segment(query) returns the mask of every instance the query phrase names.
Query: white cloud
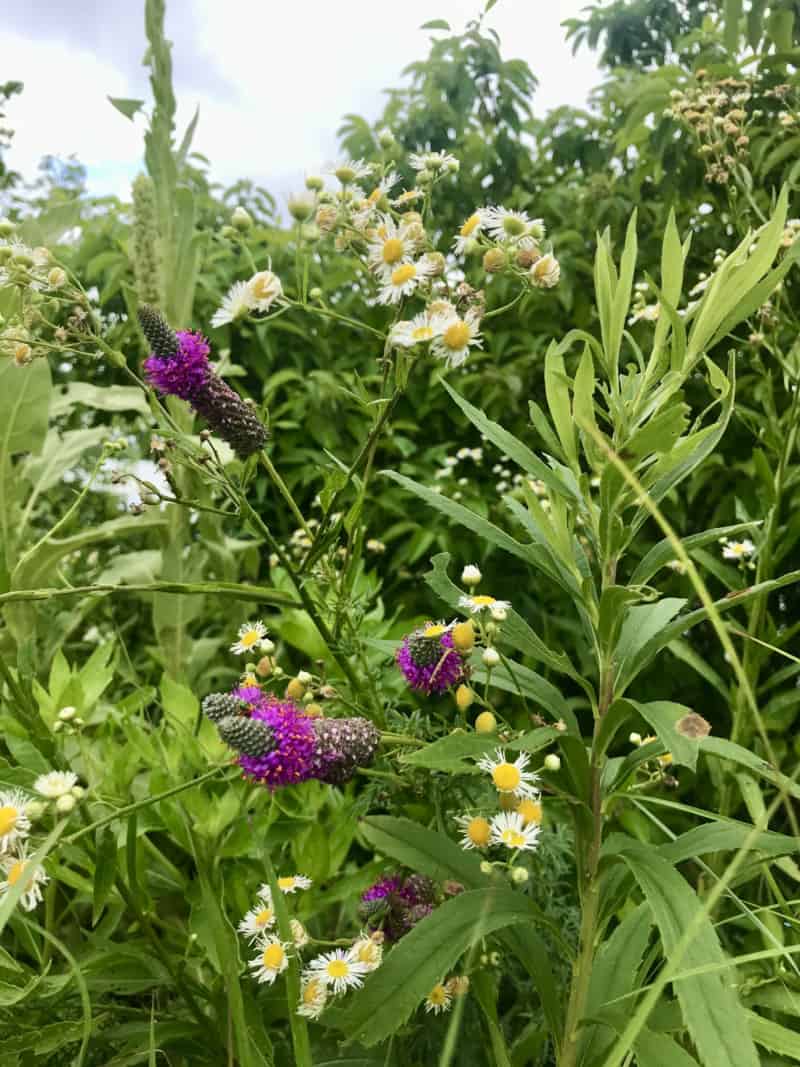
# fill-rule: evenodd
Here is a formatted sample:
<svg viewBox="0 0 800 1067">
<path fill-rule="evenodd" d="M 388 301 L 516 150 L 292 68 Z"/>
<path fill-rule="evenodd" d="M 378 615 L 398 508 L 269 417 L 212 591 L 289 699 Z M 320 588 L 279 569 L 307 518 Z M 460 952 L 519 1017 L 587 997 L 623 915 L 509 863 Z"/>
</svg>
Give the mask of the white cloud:
<svg viewBox="0 0 800 1067">
<path fill-rule="evenodd" d="M 256 3 L 252 0 L 194 0 L 194 41 L 199 63 L 214 61 L 219 75 L 236 89 L 223 97 L 182 95 L 178 85 L 180 131 L 200 103 L 200 120 L 194 146 L 211 160 L 213 177 L 227 183 L 246 176 L 267 184 L 278 196 L 285 196 L 306 170 L 315 170 L 336 152 L 336 129 L 347 112 L 358 112 L 372 121 L 382 108 L 384 89 L 397 85 L 404 66 L 427 53 L 427 33 L 418 31 L 421 23 L 432 17 L 445 18 L 459 31 L 483 4 L 478 0 L 407 0 L 399 7 L 357 0 Z M 25 81 L 25 92 L 10 105 L 9 119 L 18 132 L 7 162 L 29 176 L 43 154 L 76 155 L 88 168 L 93 191 L 122 193 L 141 163 L 141 130 L 117 113 L 106 97 L 138 95 L 123 74 L 102 58 L 71 48 L 3 33 L 3 53 L 16 61 L 7 74 Z M 486 19 L 499 33 L 504 56 L 526 59 L 541 82 L 534 103 L 537 114 L 560 104 L 582 105 L 599 76 L 592 56 L 585 52 L 573 59 L 559 23 L 580 10 L 585 0 L 501 0 Z M 182 48 L 177 33 L 173 50 Z"/>
</svg>

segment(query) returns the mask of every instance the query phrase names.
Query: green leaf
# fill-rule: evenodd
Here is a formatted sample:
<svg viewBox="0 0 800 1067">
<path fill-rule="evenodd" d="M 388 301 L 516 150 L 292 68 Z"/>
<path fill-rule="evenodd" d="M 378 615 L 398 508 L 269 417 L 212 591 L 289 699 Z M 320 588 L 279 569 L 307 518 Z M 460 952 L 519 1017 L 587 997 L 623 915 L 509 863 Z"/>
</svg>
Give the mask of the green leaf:
<svg viewBox="0 0 800 1067">
<path fill-rule="evenodd" d="M 667 751 L 672 757 L 673 763 L 695 769 L 699 748 L 698 741 L 683 736 L 675 730 L 675 724 L 693 709 L 671 701 L 656 701 L 645 703 L 630 701 L 631 706 L 644 718 L 653 729 Z"/>
<path fill-rule="evenodd" d="M 48 429 L 48 410 L 51 392 L 51 376 L 48 360 L 40 358 L 24 367 L 16 367 L 12 359 L 3 359 L 0 363 L 0 457 L 7 457 L 20 452 L 37 452 L 43 444 Z"/>
<path fill-rule="evenodd" d="M 480 873 L 480 862 L 477 856 L 464 851 L 455 841 L 407 819 L 388 816 L 371 816 L 360 824 L 363 835 L 377 852 L 390 856 L 410 869 L 427 875 L 437 881 L 452 880 L 471 887 L 486 886 L 486 876 Z"/>
<path fill-rule="evenodd" d="M 800 799 L 800 784 L 780 772 L 775 770 L 765 761 L 744 747 L 724 738 L 717 738 L 709 736 L 702 739 L 697 743 L 704 754 L 716 756 L 752 770 L 790 796 Z"/>
<path fill-rule="evenodd" d="M 464 954 L 486 936 L 509 925 L 530 922 L 532 915 L 529 898 L 505 888 L 492 888 L 468 891 L 446 901 L 420 922 L 394 947 L 380 968 L 368 976 L 362 989 L 331 1021 L 350 1037 L 369 1047 L 386 1039 L 403 1025 L 434 985 L 443 980 Z"/>
<path fill-rule="evenodd" d="M 92 926 L 96 926 L 113 888 L 116 875 L 117 863 L 117 843 L 116 834 L 109 826 L 99 831 L 95 859 L 93 898 L 92 907 Z"/>
<path fill-rule="evenodd" d="M 753 828 L 749 824 L 732 821 L 715 821 L 704 825 L 695 827 L 659 848 L 660 854 L 674 865 L 695 857 L 713 852 L 734 851 L 741 849 Z M 761 851 L 773 856 L 784 855 L 800 850 L 800 841 L 788 835 L 764 831 L 750 847 L 754 850 Z"/>
<path fill-rule="evenodd" d="M 637 1067 L 697 1067 L 697 1061 L 668 1034 L 644 1028 L 634 1043 Z"/>
<path fill-rule="evenodd" d="M 484 736 L 458 731 L 414 751 L 399 757 L 400 763 L 448 773 L 480 773 L 476 765 L 477 760 L 499 747 L 512 751 L 537 752 L 562 735 L 553 727 L 541 727 L 527 733 L 518 739 L 501 744 L 496 736 Z"/>
<path fill-rule="evenodd" d="M 665 598 L 655 603 L 628 607 L 616 646 L 614 656 L 617 668 L 616 672 L 615 689 L 616 693 L 623 693 L 638 671 L 634 670 L 640 653 L 654 637 L 663 632 L 664 626 L 673 619 L 686 604 L 685 598 Z"/>
<path fill-rule="evenodd" d="M 724 40 L 726 49 L 735 56 L 737 54 L 739 39 L 739 21 L 742 16 L 742 0 L 724 0 Z"/>
<path fill-rule="evenodd" d="M 686 971 L 711 964 L 725 965 L 726 959 L 713 926 L 707 916 L 699 917 L 703 906 L 694 891 L 674 868 L 651 849 L 632 843 L 620 853 L 646 897 L 661 935 L 665 957 L 670 957 L 690 924 L 694 924 L 695 934 L 681 958 L 681 969 Z M 722 1062 L 728 1067 L 759 1067 L 759 1059 L 732 983 L 732 974 L 724 970 L 685 978 L 673 984 L 685 1022 L 704 1067 L 718 1067 Z"/>
<path fill-rule="evenodd" d="M 70 382 L 64 386 L 60 386 L 54 390 L 50 408 L 50 416 L 54 418 L 70 413 L 76 404 L 81 404 L 94 409 L 111 412 L 133 411 L 145 416 L 151 414 L 144 391 L 134 386 L 116 385 L 112 388 L 95 386 L 85 382 Z"/>
<path fill-rule="evenodd" d="M 548 347 L 545 357 L 544 382 L 549 411 L 557 432 L 566 460 L 576 473 L 580 473 L 575 436 L 575 426 L 571 409 L 569 387 L 564 361 L 555 342 Z"/>
<path fill-rule="evenodd" d="M 443 19 L 433 19 L 421 24 L 420 29 L 439 30 L 450 31 L 451 28 L 449 23 Z"/>
<path fill-rule="evenodd" d="M 630 585 L 646 585 L 654 575 L 669 562 L 675 558 L 674 550 L 669 540 L 665 538 L 651 548 L 637 566 L 630 580 Z M 721 538 L 752 530 L 761 524 L 757 521 L 753 521 L 715 528 L 682 538 L 682 544 L 687 553 L 691 554 L 690 549 L 714 542 L 718 542 Z"/>
<path fill-rule="evenodd" d="M 746 1016 L 753 1039 L 761 1046 L 773 1052 L 783 1056 L 787 1056 L 793 1060 L 800 1061 L 800 1034 L 795 1030 L 791 1030 L 771 1020 L 766 1019 L 752 1011 L 747 1011 Z"/>
<path fill-rule="evenodd" d="M 127 118 L 132 121 L 135 116 L 144 105 L 144 101 L 139 99 L 127 98 L 117 98 L 109 96 L 107 98 L 114 108 Z"/>
</svg>

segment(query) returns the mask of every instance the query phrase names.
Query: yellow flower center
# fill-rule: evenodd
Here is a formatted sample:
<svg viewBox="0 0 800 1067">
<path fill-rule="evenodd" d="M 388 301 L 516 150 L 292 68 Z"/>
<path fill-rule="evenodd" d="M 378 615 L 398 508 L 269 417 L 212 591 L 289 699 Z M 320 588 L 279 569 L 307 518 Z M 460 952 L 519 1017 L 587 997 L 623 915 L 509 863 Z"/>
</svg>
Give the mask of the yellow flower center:
<svg viewBox="0 0 800 1067">
<path fill-rule="evenodd" d="M 373 964 L 377 958 L 377 947 L 372 941 L 365 941 L 359 948 L 357 955 L 359 961 L 366 964 Z"/>
<path fill-rule="evenodd" d="M 8 875 L 8 882 L 10 886 L 16 885 L 22 875 L 26 865 L 25 861 L 19 861 L 10 868 Z"/>
<path fill-rule="evenodd" d="M 465 221 L 460 230 L 460 235 L 463 237 L 468 237 L 473 233 L 480 222 L 480 216 L 478 213 L 474 213 Z"/>
<path fill-rule="evenodd" d="M 478 595 L 471 598 L 474 605 L 479 607 L 488 606 L 495 603 L 496 598 L 489 595 Z"/>
<path fill-rule="evenodd" d="M 380 200 L 382 193 L 380 186 L 372 191 L 367 198 L 367 203 L 374 205 Z"/>
<path fill-rule="evenodd" d="M 272 908 L 265 908 L 258 913 L 255 918 L 255 925 L 259 928 L 267 926 L 272 921 L 273 913 Z"/>
<path fill-rule="evenodd" d="M 504 218 L 502 225 L 505 233 L 512 237 L 522 235 L 525 231 L 525 223 L 520 219 L 514 216 L 508 216 Z"/>
<path fill-rule="evenodd" d="M 304 986 L 302 997 L 304 1003 L 308 1005 L 313 1003 L 318 997 L 321 991 L 321 985 L 318 979 L 312 979 Z"/>
<path fill-rule="evenodd" d="M 414 264 L 405 264 L 396 269 L 391 276 L 392 285 L 400 286 L 415 278 L 416 274 L 416 268 Z"/>
<path fill-rule="evenodd" d="M 0 807 L 0 838 L 14 830 L 19 816 L 19 811 L 16 807 L 10 806 Z"/>
<path fill-rule="evenodd" d="M 452 350 L 458 350 L 467 345 L 470 339 L 470 330 L 468 325 L 464 322 L 460 320 L 453 323 L 444 330 L 443 339 L 444 345 Z"/>
<path fill-rule="evenodd" d="M 497 765 L 492 772 L 492 776 L 494 783 L 499 790 L 509 792 L 515 790 L 519 785 L 521 781 L 521 774 L 518 768 L 512 764 L 505 762 Z"/>
<path fill-rule="evenodd" d="M 402 258 L 404 250 L 402 239 L 395 237 L 391 237 L 384 241 L 382 252 L 383 261 L 388 264 L 392 264 L 397 262 Z"/>
<path fill-rule="evenodd" d="M 521 832 L 511 829 L 505 829 L 501 835 L 503 843 L 509 847 L 514 848 L 521 848 L 525 843 L 525 836 Z"/>
<path fill-rule="evenodd" d="M 431 625 L 425 628 L 422 635 L 426 638 L 433 638 L 441 636 L 445 632 L 446 628 L 444 625 L 438 624 L 434 625 Z"/>
<path fill-rule="evenodd" d="M 249 630 L 244 633 L 240 639 L 240 643 L 245 647 L 249 648 L 256 644 L 259 639 L 259 633 L 255 630 Z"/>
<path fill-rule="evenodd" d="M 279 944 L 271 944 L 265 950 L 262 958 L 264 967 L 270 969 L 277 969 L 282 964 L 285 955 L 283 947 Z"/>
<path fill-rule="evenodd" d="M 540 803 L 526 798 L 517 805 L 516 810 L 522 817 L 524 825 L 532 824 L 539 825 L 542 820 L 542 807 Z"/>
<path fill-rule="evenodd" d="M 327 966 L 327 973 L 329 977 L 336 979 L 346 977 L 349 973 L 349 966 L 347 962 L 348 961 L 336 959 L 329 962 Z"/>
<path fill-rule="evenodd" d="M 295 880 L 294 876 L 278 877 L 278 886 L 283 891 L 293 888 L 295 884 Z"/>
<path fill-rule="evenodd" d="M 487 846 L 490 838 L 490 826 L 488 820 L 483 817 L 475 817 L 470 822 L 467 827 L 466 833 L 472 843 L 479 847 Z"/>
<path fill-rule="evenodd" d="M 445 987 L 441 984 L 437 984 L 430 992 L 428 995 L 429 1002 L 436 1006 L 443 1005 L 447 999 L 447 993 Z"/>
<path fill-rule="evenodd" d="M 268 299 L 274 292 L 274 282 L 271 276 L 257 278 L 253 285 L 253 292 L 257 299 Z"/>
<path fill-rule="evenodd" d="M 413 340 L 420 341 L 429 340 L 433 335 L 433 328 L 427 325 L 419 326 L 413 330 L 411 335 Z"/>
</svg>

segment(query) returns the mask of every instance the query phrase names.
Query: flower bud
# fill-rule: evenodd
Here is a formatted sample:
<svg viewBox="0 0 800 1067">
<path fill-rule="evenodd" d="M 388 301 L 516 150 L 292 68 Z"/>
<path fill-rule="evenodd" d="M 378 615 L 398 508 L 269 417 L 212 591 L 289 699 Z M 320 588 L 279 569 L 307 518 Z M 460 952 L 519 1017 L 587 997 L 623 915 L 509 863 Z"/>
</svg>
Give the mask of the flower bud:
<svg viewBox="0 0 800 1067">
<path fill-rule="evenodd" d="M 74 785 L 70 791 L 73 797 L 77 800 L 82 799 L 85 794 L 85 789 L 78 785 Z"/>
<path fill-rule="evenodd" d="M 298 672 L 296 677 L 298 681 L 307 686 L 311 683 L 313 679 L 311 674 L 304 670 Z"/>
<path fill-rule="evenodd" d="M 477 716 L 474 724 L 476 732 L 482 734 L 494 733 L 497 728 L 497 721 L 495 715 L 489 711 L 483 711 Z"/>
<path fill-rule="evenodd" d="M 297 193 L 289 196 L 288 201 L 288 206 L 289 212 L 296 221 L 301 222 L 305 222 L 310 219 L 315 209 L 315 199 L 313 195 L 309 193 Z"/>
<path fill-rule="evenodd" d="M 262 651 L 270 656 L 275 650 L 275 644 L 270 638 L 262 639 L 260 646 Z"/>
<path fill-rule="evenodd" d="M 511 872 L 511 879 L 514 884 L 523 885 L 529 880 L 529 873 L 525 868 L 519 867 L 514 867 Z"/>
<path fill-rule="evenodd" d="M 305 712 L 310 717 L 319 717 L 323 716 L 323 710 L 321 705 L 312 701 L 306 705 Z"/>
<path fill-rule="evenodd" d="M 393 133 L 388 129 L 382 129 L 378 135 L 378 142 L 381 148 L 387 149 L 393 145 L 395 141 Z"/>
<path fill-rule="evenodd" d="M 47 278 L 49 286 L 53 288 L 60 288 L 67 282 L 67 276 L 65 271 L 59 267 L 55 267 L 49 271 Z"/>
<path fill-rule="evenodd" d="M 308 190 L 315 192 L 321 191 L 324 187 L 324 181 L 322 177 L 318 175 L 310 175 L 306 177 L 305 185 Z"/>
<path fill-rule="evenodd" d="M 58 718 L 65 722 L 74 718 L 77 713 L 77 709 L 73 706 L 64 706 L 58 713 Z"/>
<path fill-rule="evenodd" d="M 335 207 L 329 204 L 321 204 L 318 208 L 316 213 L 315 220 L 317 225 L 322 232 L 330 232 L 335 225 L 337 217 L 337 211 Z"/>
<path fill-rule="evenodd" d="M 433 173 L 430 170 L 424 169 L 418 172 L 416 182 L 417 186 L 423 186 L 428 185 L 433 181 L 434 177 Z"/>
<path fill-rule="evenodd" d="M 13 348 L 13 358 L 17 366 L 24 366 L 32 361 L 33 355 L 31 346 L 25 342 L 17 342 Z"/>
<path fill-rule="evenodd" d="M 485 666 L 490 669 L 496 666 L 500 663 L 500 656 L 496 649 L 492 648 L 486 648 L 482 656 L 482 660 Z"/>
<path fill-rule="evenodd" d="M 298 677 L 295 677 L 290 680 L 287 686 L 286 693 L 287 697 L 292 700 L 297 701 L 302 699 L 306 691 L 306 687 Z"/>
<path fill-rule="evenodd" d="M 466 621 L 458 623 L 452 628 L 451 633 L 454 648 L 460 652 L 469 652 L 474 647 L 475 641 L 475 635 L 474 626 L 471 619 Z"/>
<path fill-rule="evenodd" d="M 430 268 L 430 272 L 432 276 L 440 276 L 444 274 L 446 263 L 444 255 L 439 252 L 432 252 L 427 254 L 422 258 Z"/>
<path fill-rule="evenodd" d="M 273 664 L 271 660 L 268 656 L 263 656 L 258 662 L 255 667 L 255 673 L 262 678 L 267 678 L 273 673 Z"/>
<path fill-rule="evenodd" d="M 483 258 L 483 269 L 488 273 L 493 273 L 503 271 L 507 265 L 507 254 L 502 248 L 496 247 L 487 250 Z"/>
<path fill-rule="evenodd" d="M 35 800 L 25 804 L 25 815 L 33 822 L 37 821 L 42 818 L 46 810 L 47 806 L 44 802 Z"/>
<path fill-rule="evenodd" d="M 556 772 L 560 770 L 561 764 L 560 757 L 554 753 L 549 753 L 544 760 L 544 767 L 547 771 Z"/>
<path fill-rule="evenodd" d="M 308 296 L 310 300 L 315 302 L 321 300 L 323 293 L 322 289 L 318 287 L 313 287 L 309 292 Z"/>
<path fill-rule="evenodd" d="M 488 861 L 485 860 L 480 863 L 480 871 L 484 874 L 491 874 L 493 870 L 492 864 Z"/>
<path fill-rule="evenodd" d="M 457 687 L 455 696 L 457 707 L 462 711 L 466 711 L 473 703 L 475 699 L 475 695 L 468 685 L 462 684 Z"/>
<path fill-rule="evenodd" d="M 6 217 L 0 217 L 0 237 L 7 237 L 13 234 L 16 228 L 16 224 L 14 223 Z"/>
<path fill-rule="evenodd" d="M 477 586 L 482 579 L 482 575 L 478 567 L 469 563 L 462 569 L 461 580 L 462 584 L 469 587 Z"/>
<path fill-rule="evenodd" d="M 334 686 L 330 685 L 325 685 L 319 688 L 319 695 L 326 699 L 332 699 L 337 696 L 337 692 Z"/>
<path fill-rule="evenodd" d="M 239 235 L 238 231 L 232 226 L 226 225 L 221 228 L 220 233 L 223 238 L 230 240 L 236 240 Z"/>
<path fill-rule="evenodd" d="M 247 210 L 241 206 L 237 206 L 232 213 L 230 221 L 233 227 L 242 232 L 246 232 L 252 228 L 254 224 L 253 218 Z"/>
<path fill-rule="evenodd" d="M 642 742 L 642 736 L 637 732 L 632 732 L 629 736 L 628 740 L 632 745 L 641 746 Z"/>
<path fill-rule="evenodd" d="M 67 793 L 58 797 L 55 803 L 56 810 L 61 814 L 67 814 L 74 810 L 76 804 L 76 800 L 71 794 Z"/>
</svg>

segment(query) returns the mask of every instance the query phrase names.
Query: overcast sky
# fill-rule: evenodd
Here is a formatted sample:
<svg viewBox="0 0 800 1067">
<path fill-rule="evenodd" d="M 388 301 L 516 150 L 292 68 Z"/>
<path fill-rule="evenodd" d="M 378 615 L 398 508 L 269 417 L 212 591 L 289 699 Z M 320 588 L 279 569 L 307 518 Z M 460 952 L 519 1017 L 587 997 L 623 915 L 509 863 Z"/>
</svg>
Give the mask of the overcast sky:
<svg viewBox="0 0 800 1067">
<path fill-rule="evenodd" d="M 167 0 L 167 35 L 173 42 L 173 61 L 181 127 L 200 104 L 200 120 L 193 147 L 211 159 L 211 176 L 225 183 L 244 176 L 264 183 L 282 198 L 303 178 L 335 155 L 337 128 L 343 115 L 354 111 L 373 121 L 382 110 L 383 90 L 398 84 L 403 66 L 427 55 L 429 32 L 418 29 L 427 19 L 444 18 L 458 31 L 483 8 L 485 0 L 405 0 L 401 4 L 364 0 Z M 7 122 L 17 131 L 7 163 L 30 178 L 43 154 L 74 155 L 87 166 L 91 190 L 126 195 L 130 180 L 140 167 L 142 148 L 141 130 L 110 107 L 106 96 L 149 98 L 146 74 L 140 63 L 145 49 L 142 0 L 0 0 L 1 78 L 24 81 L 25 91 L 9 105 Z M 533 104 L 538 114 L 560 104 L 582 105 L 599 78 L 593 56 L 584 49 L 573 58 L 559 22 L 578 13 L 588 0 L 500 0 L 485 21 L 499 32 L 504 57 L 526 59 L 541 82 Z"/>
</svg>

